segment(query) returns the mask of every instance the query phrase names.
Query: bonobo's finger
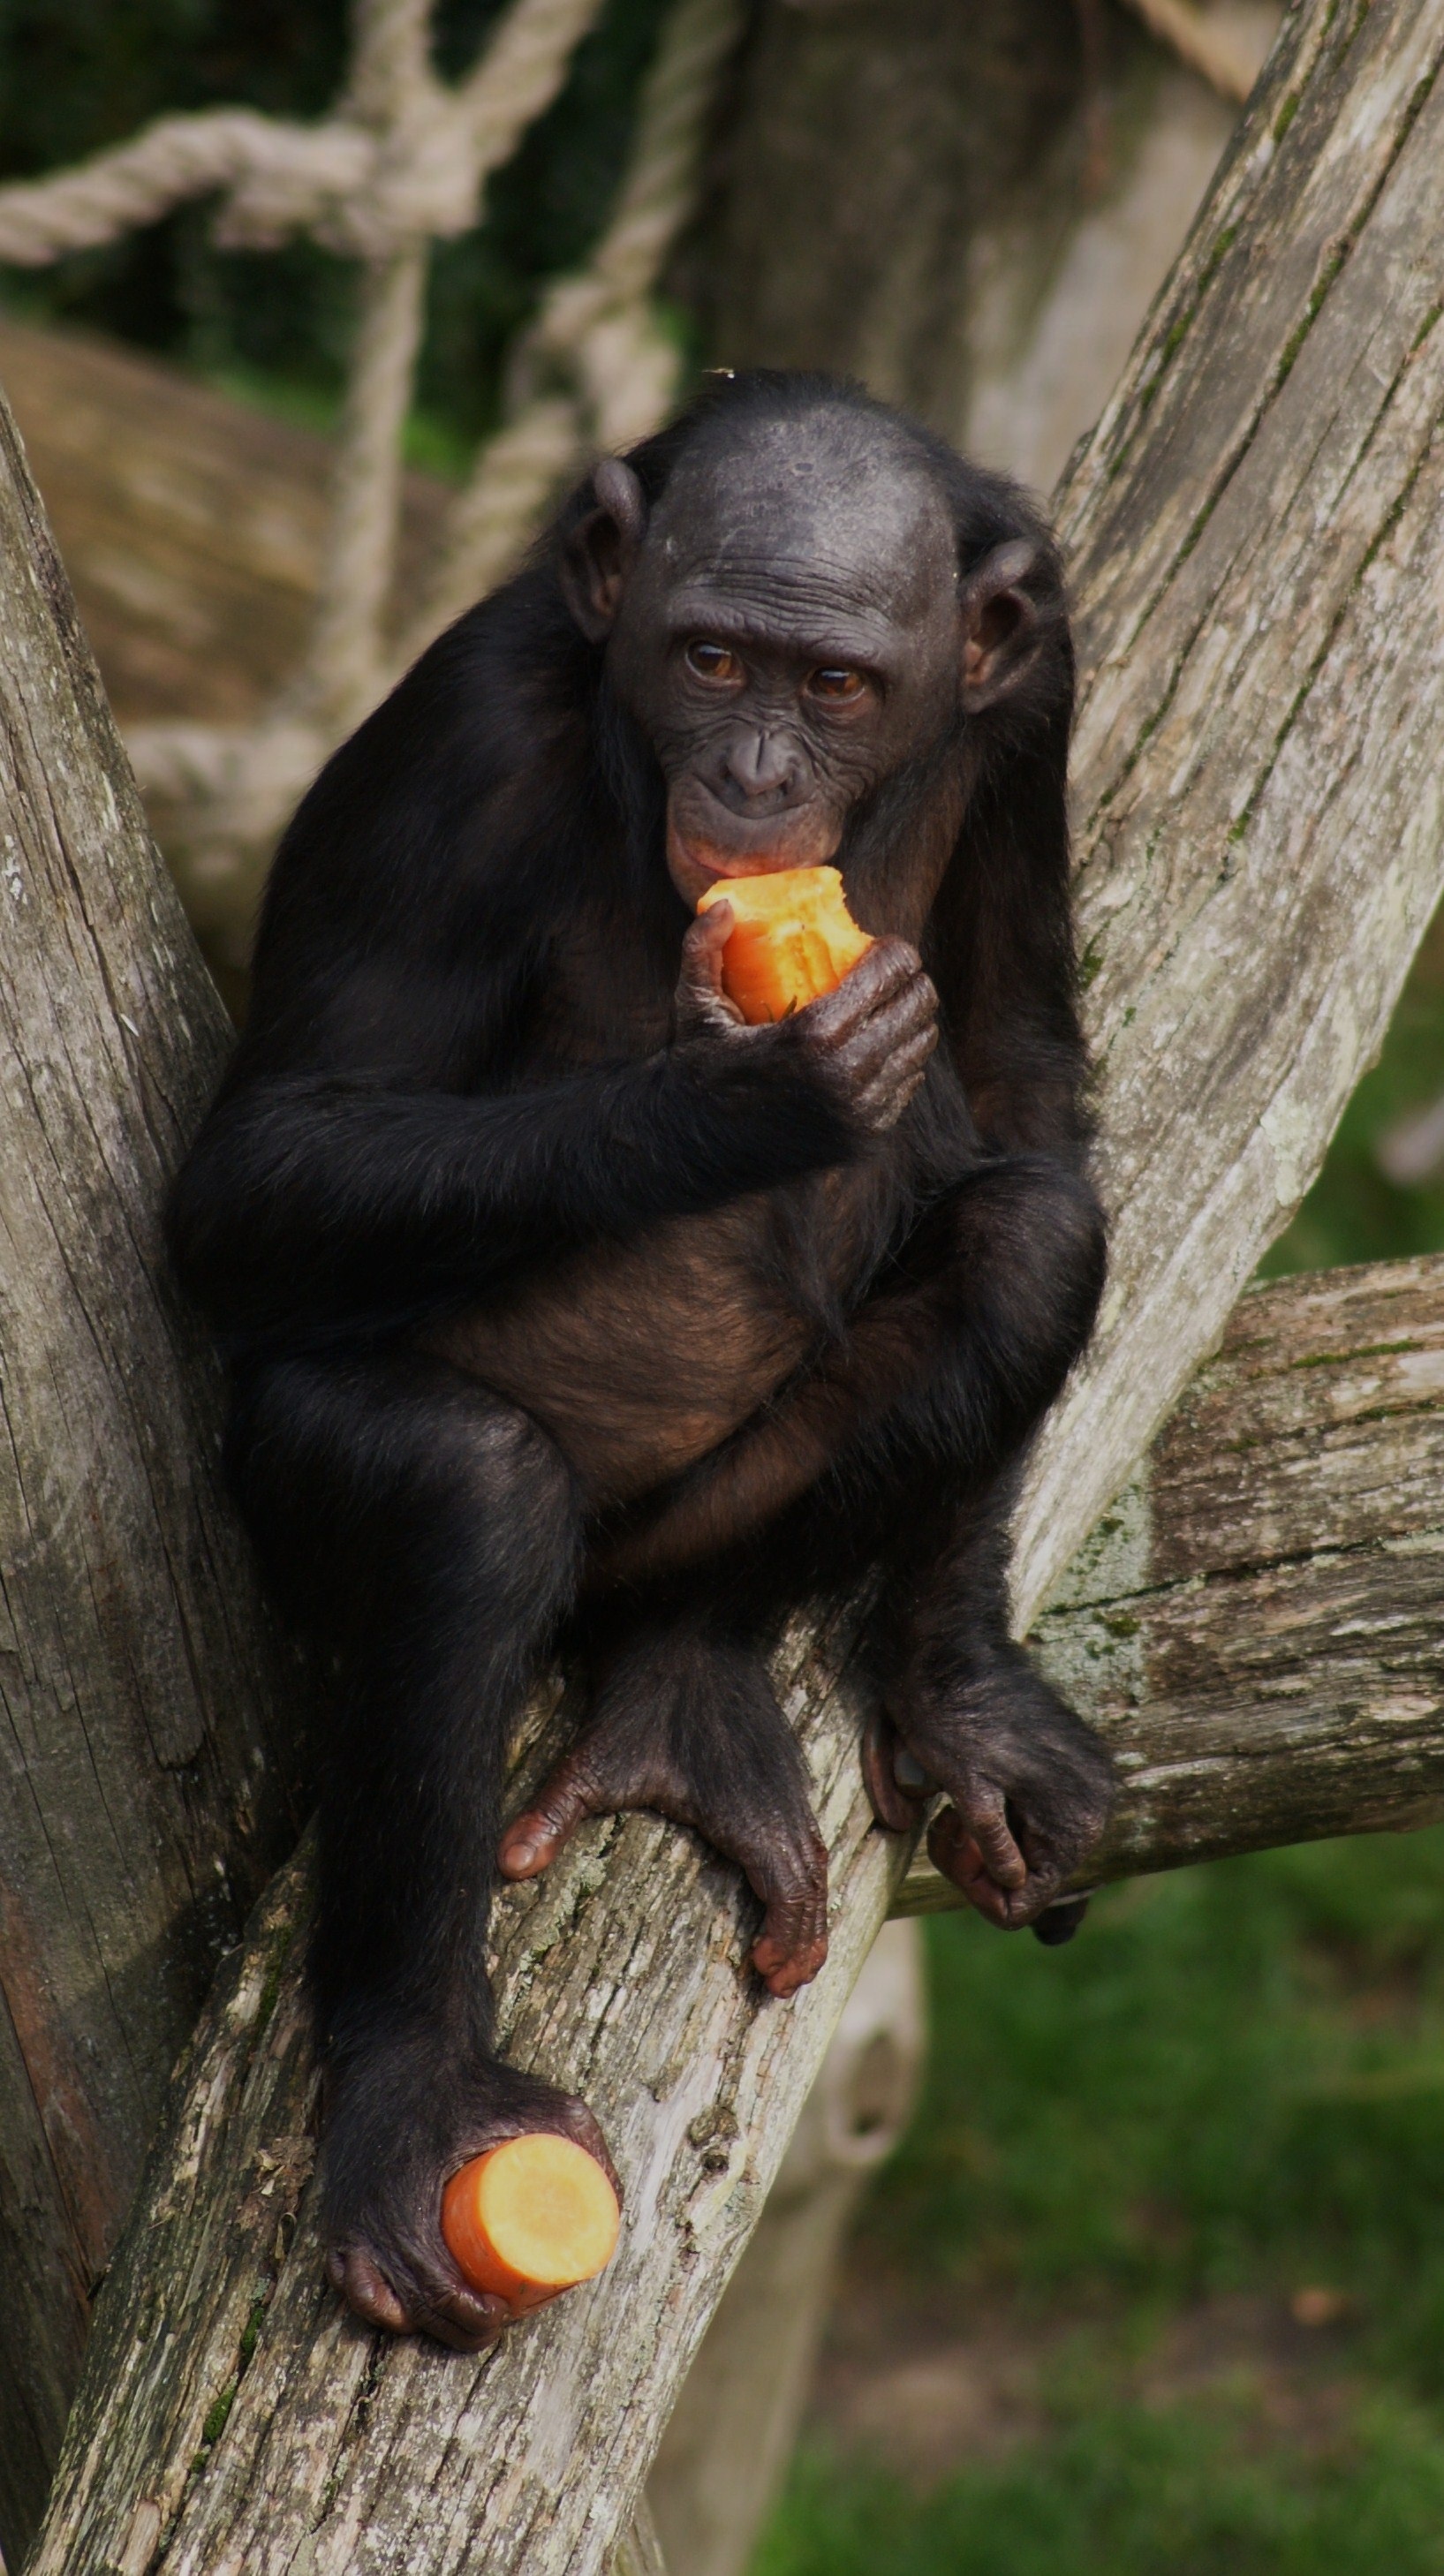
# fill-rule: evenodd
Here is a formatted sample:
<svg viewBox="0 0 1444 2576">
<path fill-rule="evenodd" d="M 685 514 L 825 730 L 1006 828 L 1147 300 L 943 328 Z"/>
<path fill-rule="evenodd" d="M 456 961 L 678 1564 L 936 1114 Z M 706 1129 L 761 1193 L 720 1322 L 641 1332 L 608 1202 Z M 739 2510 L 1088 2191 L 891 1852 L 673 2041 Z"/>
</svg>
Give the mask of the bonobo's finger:
<svg viewBox="0 0 1444 2576">
<path fill-rule="evenodd" d="M 498 1865 L 503 1876 L 513 1881 L 534 1877 L 551 1864 L 579 1826 L 590 1817 L 606 1810 L 605 1795 L 581 1747 L 576 1747 L 557 1764 L 544 1783 L 534 1804 L 505 1828 L 498 1850 Z"/>
<path fill-rule="evenodd" d="M 742 1014 L 722 990 L 721 959 L 735 919 L 731 904 L 720 902 L 695 919 L 684 936 L 674 1005 L 679 1032 L 689 1027 L 743 1027 Z"/>
<path fill-rule="evenodd" d="M 873 1077 L 904 1049 L 920 1041 L 930 1049 L 937 1037 L 936 996 L 930 980 L 920 971 L 845 1034 L 811 1042 L 854 1089 Z"/>
<path fill-rule="evenodd" d="M 886 1009 L 904 989 L 920 980 L 931 990 L 916 950 L 900 937 L 888 936 L 879 938 L 832 991 L 809 1004 L 799 1016 L 822 1042 L 841 1041 L 877 1011 Z"/>
<path fill-rule="evenodd" d="M 834 1062 L 845 1063 L 856 1069 L 876 1068 L 903 1047 L 921 1037 L 936 1038 L 936 1014 L 933 985 L 921 972 L 843 1037 L 826 1042 L 826 1051 Z"/>
<path fill-rule="evenodd" d="M 937 1028 L 930 1026 L 911 1038 L 884 1062 L 870 1080 L 852 1094 L 852 1112 L 870 1132 L 883 1132 L 896 1124 L 925 1081 L 927 1064 L 937 1044 Z"/>
</svg>

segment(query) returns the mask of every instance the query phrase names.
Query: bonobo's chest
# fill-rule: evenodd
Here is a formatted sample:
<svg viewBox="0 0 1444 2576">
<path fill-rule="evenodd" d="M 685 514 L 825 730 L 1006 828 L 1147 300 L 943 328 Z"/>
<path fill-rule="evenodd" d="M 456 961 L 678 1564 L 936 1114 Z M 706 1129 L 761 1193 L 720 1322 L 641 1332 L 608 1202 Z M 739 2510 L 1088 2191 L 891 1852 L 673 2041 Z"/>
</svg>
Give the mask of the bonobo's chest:
<svg viewBox="0 0 1444 2576">
<path fill-rule="evenodd" d="M 535 1070 L 542 1078 L 551 1070 L 639 1059 L 653 1054 L 668 1042 L 681 944 L 680 929 L 673 943 L 663 930 L 651 935 L 618 907 L 613 912 L 596 905 L 554 938 L 542 963 L 522 1037 L 523 1070 Z"/>
</svg>

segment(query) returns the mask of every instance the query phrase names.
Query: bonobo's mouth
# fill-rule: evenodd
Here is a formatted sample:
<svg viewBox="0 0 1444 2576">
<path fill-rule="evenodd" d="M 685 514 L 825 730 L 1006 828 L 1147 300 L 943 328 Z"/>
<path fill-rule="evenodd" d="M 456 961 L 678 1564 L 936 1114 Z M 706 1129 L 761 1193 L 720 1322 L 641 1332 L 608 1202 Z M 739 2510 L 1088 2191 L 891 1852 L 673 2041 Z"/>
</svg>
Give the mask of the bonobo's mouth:
<svg viewBox="0 0 1444 2576">
<path fill-rule="evenodd" d="M 834 856 L 841 837 L 841 823 L 812 804 L 749 822 L 708 798 L 714 812 L 704 819 L 690 798 L 686 822 L 679 819 L 675 802 L 669 801 L 667 824 L 667 860 L 674 884 L 690 907 L 719 878 L 748 876 L 828 863 Z"/>
</svg>

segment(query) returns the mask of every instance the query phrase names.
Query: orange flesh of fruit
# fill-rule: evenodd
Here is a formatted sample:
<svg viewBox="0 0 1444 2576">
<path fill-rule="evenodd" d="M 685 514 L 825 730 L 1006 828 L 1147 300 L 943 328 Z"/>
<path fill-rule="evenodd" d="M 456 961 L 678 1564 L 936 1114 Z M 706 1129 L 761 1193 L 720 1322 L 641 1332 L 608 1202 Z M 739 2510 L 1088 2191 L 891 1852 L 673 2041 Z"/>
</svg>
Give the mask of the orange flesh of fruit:
<svg viewBox="0 0 1444 2576">
<path fill-rule="evenodd" d="M 502 2296 L 514 2308 L 529 2308 L 598 2273 L 612 2257 L 619 2231 L 619 2209 L 611 2182 L 592 2156 L 572 2141 L 548 2132 L 517 2137 L 470 2161 L 449 2179 L 443 2194 L 442 2233 L 459 2268 L 474 2288 Z"/>
<path fill-rule="evenodd" d="M 778 1020 L 836 988 L 873 942 L 853 921 L 847 909 L 840 872 L 829 865 L 718 879 L 698 900 L 699 915 L 724 900 L 733 907 L 734 923 L 722 956 L 722 987 L 750 1025 Z"/>
</svg>

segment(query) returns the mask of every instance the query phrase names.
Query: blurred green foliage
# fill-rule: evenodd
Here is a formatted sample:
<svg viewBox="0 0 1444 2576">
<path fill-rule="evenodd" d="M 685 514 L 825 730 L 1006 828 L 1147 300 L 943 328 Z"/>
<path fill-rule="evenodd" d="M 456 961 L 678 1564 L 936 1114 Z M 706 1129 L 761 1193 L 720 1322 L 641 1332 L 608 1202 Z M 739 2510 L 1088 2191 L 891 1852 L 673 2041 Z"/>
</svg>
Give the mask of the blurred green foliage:
<svg viewBox="0 0 1444 2576">
<path fill-rule="evenodd" d="M 340 0 L 51 0 L 0 0 L 0 179 L 48 171 L 120 140 L 159 114 L 241 102 L 282 117 L 319 117 L 335 99 L 346 65 L 348 11 Z M 418 389 L 418 458 L 445 471 L 498 416 L 505 350 L 552 275 L 582 260 L 608 215 L 625 162 L 640 86 L 667 0 L 607 0 L 597 29 L 579 48 L 563 93 L 490 187 L 485 226 L 436 251 Z M 0 271 L 7 300 L 32 313 L 101 328 L 180 361 L 233 390 L 283 404 L 325 427 L 334 416 L 351 325 L 354 266 L 302 241 L 268 253 L 220 252 L 210 239 L 207 207 L 198 204 L 102 250 L 75 255 L 44 271 Z M 437 12 L 437 67 L 451 75 L 471 63 L 503 0 L 441 0 Z"/>
<path fill-rule="evenodd" d="M 1264 1276 L 1372 1259 L 1403 1257 L 1444 1249 L 1444 1169 L 1420 1188 L 1398 1188 L 1385 1177 L 1374 1158 L 1377 1141 L 1394 1121 L 1444 1096 L 1444 914 L 1440 912 L 1426 936 L 1394 1015 L 1380 1059 L 1359 1085 L 1341 1122 L 1319 1180 L 1262 1265 Z"/>
<path fill-rule="evenodd" d="M 911 2134 L 871 2198 L 851 2276 L 914 2280 L 935 2309 L 940 2278 L 955 2283 L 960 2319 L 974 2300 L 1054 2336 L 1041 2384 L 1048 2429 L 999 2456 L 971 2459 L 929 2493 L 916 2494 L 880 2459 L 842 2458 L 818 2440 L 805 2446 L 754 2573 L 761 2576 L 1264 2576 L 1439 2575 L 1444 2546 L 1444 1832 L 1302 1848 L 1146 1881 L 1102 1895 L 1079 1942 L 1059 1954 L 994 1936 L 972 1918 L 943 1917 L 928 1927 L 935 2036 L 923 2106 Z M 1307 2441 L 1280 2432 L 1247 2368 L 1187 2394 L 1149 2386 L 1148 2358 L 1193 2302 L 1243 2291 L 1286 2315 L 1299 2289 L 1326 2284 L 1343 2320 L 1327 2337 L 1343 2395 L 1336 2427 Z"/>
<path fill-rule="evenodd" d="M 1191 2418 L 1103 2408 L 1082 2416 L 1046 2448 L 1021 2451 L 1006 2463 L 979 2468 L 918 2500 L 879 2468 L 849 2469 L 824 2452 L 810 2451 L 798 2464 L 786 2502 L 754 2564 L 754 2576 L 1436 2576 L 1444 2561 L 1444 2447 L 1412 2412 L 1373 2406 L 1360 2415 L 1347 2457 L 1318 2463 L 1251 2456 L 1242 2427 L 1222 2413 Z"/>
</svg>

